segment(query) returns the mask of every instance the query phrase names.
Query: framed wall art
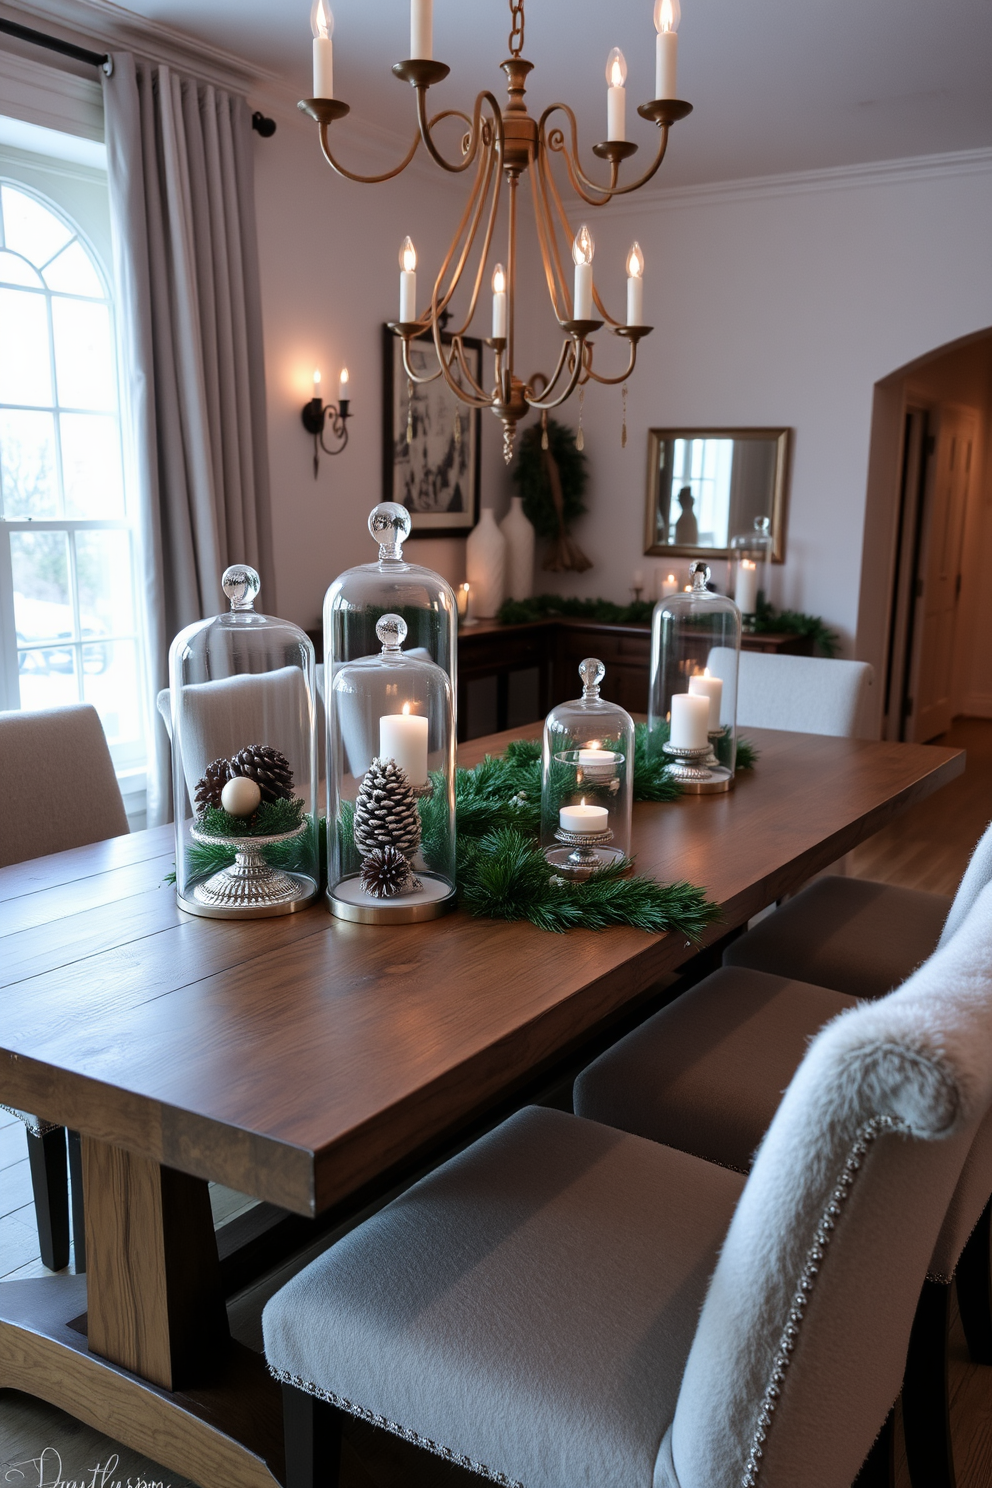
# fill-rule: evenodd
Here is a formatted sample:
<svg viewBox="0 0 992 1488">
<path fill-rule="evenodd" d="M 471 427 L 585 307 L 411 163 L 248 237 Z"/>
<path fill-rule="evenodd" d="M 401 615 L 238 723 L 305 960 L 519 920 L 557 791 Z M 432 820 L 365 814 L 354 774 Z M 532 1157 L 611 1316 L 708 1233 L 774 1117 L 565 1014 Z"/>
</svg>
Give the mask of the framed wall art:
<svg viewBox="0 0 992 1488">
<path fill-rule="evenodd" d="M 413 384 L 411 395 L 402 358 L 402 341 L 383 326 L 384 397 L 383 500 L 401 503 L 412 513 L 411 538 L 466 536 L 478 521 L 480 473 L 481 414 L 460 401 L 440 376 L 430 383 Z M 438 367 L 433 340 L 427 337 L 410 343 L 410 363 L 418 373 L 428 374 Z M 464 351 L 474 379 L 482 381 L 482 342 L 475 338 L 463 338 Z"/>
</svg>

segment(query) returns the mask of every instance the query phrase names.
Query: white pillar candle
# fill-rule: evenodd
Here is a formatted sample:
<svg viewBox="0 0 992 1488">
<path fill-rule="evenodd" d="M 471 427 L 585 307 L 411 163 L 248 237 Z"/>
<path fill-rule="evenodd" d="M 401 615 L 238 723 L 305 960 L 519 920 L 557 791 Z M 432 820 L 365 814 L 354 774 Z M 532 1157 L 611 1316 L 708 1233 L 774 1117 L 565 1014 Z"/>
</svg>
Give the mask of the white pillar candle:
<svg viewBox="0 0 992 1488">
<path fill-rule="evenodd" d="M 590 747 L 578 750 L 578 763 L 583 779 L 591 781 L 612 779 L 616 772 L 616 757 L 613 751 Z"/>
<path fill-rule="evenodd" d="M 706 748 L 708 744 L 708 728 L 710 713 L 710 699 L 690 693 L 676 693 L 671 698 L 670 741 L 673 746 L 690 750 Z"/>
<path fill-rule="evenodd" d="M 313 93 L 315 98 L 333 98 L 333 15 L 327 0 L 314 0 L 311 12 L 311 25 L 313 36 Z"/>
<path fill-rule="evenodd" d="M 400 248 L 399 261 L 401 270 L 400 283 L 400 304 L 399 319 L 400 323 L 408 324 L 416 320 L 417 281 L 416 270 L 417 258 L 416 251 L 411 239 L 407 236 Z"/>
<path fill-rule="evenodd" d="M 708 729 L 711 734 L 720 730 L 721 725 L 720 721 L 723 686 L 723 680 L 710 675 L 707 668 L 703 673 L 691 676 L 689 680 L 689 692 L 694 695 L 708 697 L 710 706 Z"/>
<path fill-rule="evenodd" d="M 675 593 L 679 592 L 679 583 L 677 577 L 670 573 L 662 578 L 659 588 L 659 598 L 663 599 Z"/>
<path fill-rule="evenodd" d="M 735 602 L 743 614 L 755 614 L 757 607 L 757 587 L 758 581 L 757 564 L 744 558 L 738 568 L 735 584 Z"/>
<path fill-rule="evenodd" d="M 584 803 L 562 807 L 559 812 L 560 828 L 564 831 L 576 834 L 596 834 L 608 831 L 608 808 L 588 805 Z"/>
<path fill-rule="evenodd" d="M 409 712 L 410 704 L 405 704 L 403 713 L 381 716 L 380 721 L 380 758 L 394 760 L 398 766 L 404 770 L 412 786 L 416 787 L 426 784 L 428 776 L 428 719 Z"/>
<path fill-rule="evenodd" d="M 593 277 L 592 264 L 594 253 L 594 246 L 592 237 L 587 226 L 583 225 L 576 236 L 573 245 L 573 258 L 575 266 L 573 301 L 573 319 L 578 320 L 589 320 L 593 318 Z"/>
<path fill-rule="evenodd" d="M 502 264 L 497 264 L 492 277 L 493 299 L 492 332 L 492 338 L 507 338 L 507 300 L 506 277 Z"/>
<path fill-rule="evenodd" d="M 432 38 L 433 8 L 433 0 L 411 0 L 411 26 L 410 59 L 432 60 L 433 52 Z"/>
</svg>

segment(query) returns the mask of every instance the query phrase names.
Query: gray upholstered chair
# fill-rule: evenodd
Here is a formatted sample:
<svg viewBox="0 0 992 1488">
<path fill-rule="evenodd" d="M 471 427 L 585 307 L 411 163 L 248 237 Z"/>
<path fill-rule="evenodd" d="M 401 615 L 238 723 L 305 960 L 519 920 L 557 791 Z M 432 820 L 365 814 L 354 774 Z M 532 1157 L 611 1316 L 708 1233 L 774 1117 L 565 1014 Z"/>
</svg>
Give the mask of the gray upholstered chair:
<svg viewBox="0 0 992 1488">
<path fill-rule="evenodd" d="M 268 1365 L 285 1386 L 289 1488 L 329 1488 L 342 1411 L 356 1415 L 512 1488 L 850 1488 L 898 1394 L 918 1292 L 968 1153 L 991 1098 L 992 930 L 985 916 L 942 953 L 943 997 L 913 981 L 886 999 L 854 1008 L 818 1035 L 790 1084 L 748 1177 L 668 1147 L 551 1109 L 527 1109 L 437 1170 L 306 1267 L 269 1302 L 262 1317 Z"/>
<path fill-rule="evenodd" d="M 944 944 L 964 919 L 979 893 L 992 879 L 992 830 L 989 826 L 976 847 L 953 901 L 945 896 L 861 879 L 831 876 L 817 879 L 731 944 L 724 953 L 724 964 L 747 967 L 836 989 L 858 997 L 879 997 L 906 978 L 940 944 Z"/>
<path fill-rule="evenodd" d="M 0 867 L 129 833 L 129 825 L 102 725 L 94 707 L 82 705 L 43 710 L 0 712 Z M 78 1137 L 34 1114 L 13 1111 L 27 1126 L 29 1155 L 42 1261 L 54 1271 L 68 1264 L 70 1242 L 67 1161 L 73 1172 L 73 1226 L 77 1271 L 85 1268 Z"/>
<path fill-rule="evenodd" d="M 737 721 L 739 726 L 856 737 L 864 724 L 869 692 L 874 676 L 873 667 L 864 662 L 741 651 L 737 676 Z M 736 654 L 725 647 L 712 648 L 706 661 L 711 672 L 732 685 Z"/>
<path fill-rule="evenodd" d="M 611 1048 L 581 1074 L 575 1084 L 574 1105 L 578 1114 L 746 1173 L 811 1038 L 826 1021 L 857 1005 L 853 996 L 795 980 L 746 969 L 725 967 L 694 987 Z M 906 1438 L 913 1483 L 921 1488 L 940 1488 L 954 1481 L 948 1418 L 947 1333 L 952 1280 L 957 1276 L 962 1316 L 973 1358 L 992 1364 L 992 1328 L 989 1289 L 989 1197 L 992 1192 L 992 1115 L 981 1123 L 934 1246 L 916 1320 L 904 1387 Z M 969 976 L 992 987 L 992 955 L 984 967 L 975 948 L 992 948 L 992 887 L 987 887 L 960 926 L 960 945 L 952 938 L 906 983 L 905 992 L 932 999 L 936 1009 L 964 966 Z"/>
</svg>

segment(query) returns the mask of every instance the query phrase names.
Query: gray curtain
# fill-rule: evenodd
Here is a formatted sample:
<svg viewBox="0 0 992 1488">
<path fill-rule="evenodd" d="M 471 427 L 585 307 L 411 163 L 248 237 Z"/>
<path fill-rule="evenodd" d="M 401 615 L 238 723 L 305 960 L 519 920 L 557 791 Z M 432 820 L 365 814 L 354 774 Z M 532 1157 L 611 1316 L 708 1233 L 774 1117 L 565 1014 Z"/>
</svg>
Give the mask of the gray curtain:
<svg viewBox="0 0 992 1488">
<path fill-rule="evenodd" d="M 274 608 L 263 353 L 250 113 L 244 98 L 116 52 L 111 76 L 103 78 L 107 156 L 118 292 L 122 377 L 122 411 L 141 517 L 139 584 L 143 586 L 148 662 L 146 719 L 149 739 L 148 825 L 170 820 L 169 743 L 154 703 L 158 690 L 168 684 L 168 647 L 177 630 L 222 608 L 220 574 L 230 562 L 248 562 L 264 576 L 267 611 Z"/>
</svg>

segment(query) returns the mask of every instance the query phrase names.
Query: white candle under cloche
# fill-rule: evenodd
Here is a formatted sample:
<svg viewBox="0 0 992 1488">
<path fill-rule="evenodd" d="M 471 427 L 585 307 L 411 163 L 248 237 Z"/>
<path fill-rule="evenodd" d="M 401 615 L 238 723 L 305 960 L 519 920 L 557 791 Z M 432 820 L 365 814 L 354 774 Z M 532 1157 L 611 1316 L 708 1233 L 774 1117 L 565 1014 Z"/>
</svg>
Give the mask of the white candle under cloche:
<svg viewBox="0 0 992 1488">
<path fill-rule="evenodd" d="M 689 680 L 689 692 L 694 695 L 708 697 L 710 706 L 708 730 L 712 733 L 719 731 L 721 726 L 720 721 L 722 703 L 723 683 L 722 679 L 711 675 L 707 669 L 702 673 L 691 676 Z"/>
<path fill-rule="evenodd" d="M 654 15 L 655 26 L 658 33 L 656 41 L 656 99 L 675 100 L 677 96 L 678 27 L 681 17 L 679 0 L 656 0 Z"/>
<path fill-rule="evenodd" d="M 430 60 L 433 56 L 433 0 L 411 0 L 410 51 L 410 59 Z"/>
<path fill-rule="evenodd" d="M 583 804 L 560 807 L 559 816 L 560 828 L 564 831 L 575 834 L 598 834 L 608 831 L 609 815 L 607 808 Z"/>
<path fill-rule="evenodd" d="M 593 274 L 592 265 L 594 253 L 594 245 L 592 237 L 587 226 L 583 225 L 576 234 L 572 250 L 575 269 L 574 275 L 573 318 L 578 321 L 593 319 Z"/>
<path fill-rule="evenodd" d="M 616 772 L 616 756 L 612 751 L 593 747 L 578 750 L 578 764 L 584 779 L 591 781 L 612 779 Z"/>
<path fill-rule="evenodd" d="M 608 116 L 607 139 L 611 141 L 626 141 L 625 122 L 626 96 L 625 84 L 627 73 L 627 67 L 623 53 L 615 46 L 609 56 L 606 67 L 606 77 L 608 84 Z"/>
<path fill-rule="evenodd" d="M 416 320 L 417 282 L 416 268 L 417 264 L 417 254 L 411 239 L 408 235 L 401 246 L 399 256 L 400 274 L 400 299 L 399 322 L 407 325 Z"/>
<path fill-rule="evenodd" d="M 257 782 L 247 777 L 234 777 L 225 783 L 221 793 L 221 804 L 224 810 L 234 817 L 246 818 L 252 815 L 261 803 L 261 792 Z"/>
<path fill-rule="evenodd" d="M 405 772 L 411 785 L 417 787 L 426 784 L 428 776 L 428 719 L 412 713 L 409 704 L 404 704 L 403 712 L 380 717 L 380 758 L 394 760 Z"/>
<path fill-rule="evenodd" d="M 735 602 L 743 614 L 755 614 L 757 607 L 758 577 L 757 564 L 747 559 L 743 559 L 738 568 L 735 583 Z"/>
<path fill-rule="evenodd" d="M 315 98 L 333 99 L 333 15 L 327 0 L 314 0 L 311 10 L 311 26 L 313 34 L 313 93 Z"/>
<path fill-rule="evenodd" d="M 640 326 L 644 324 L 643 311 L 643 281 L 644 257 L 637 240 L 632 245 L 627 258 L 627 311 L 626 322 L 628 326 Z"/>
<path fill-rule="evenodd" d="M 710 711 L 710 698 L 689 693 L 673 694 L 671 701 L 670 742 L 673 747 L 693 750 L 707 748 Z"/>
<path fill-rule="evenodd" d="M 493 298 L 492 335 L 494 339 L 507 337 L 507 289 L 505 272 L 502 264 L 497 264 L 494 270 L 492 280 Z"/>
</svg>

